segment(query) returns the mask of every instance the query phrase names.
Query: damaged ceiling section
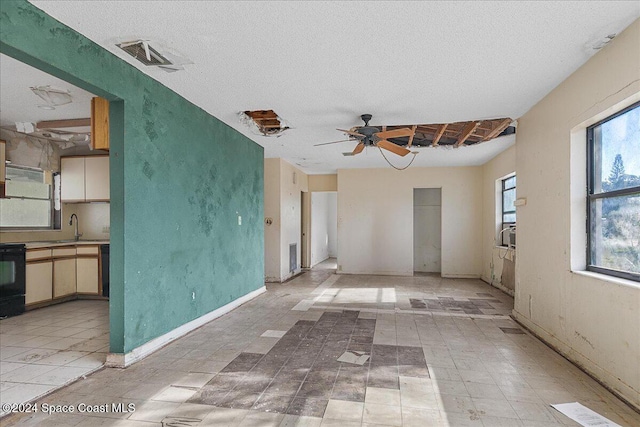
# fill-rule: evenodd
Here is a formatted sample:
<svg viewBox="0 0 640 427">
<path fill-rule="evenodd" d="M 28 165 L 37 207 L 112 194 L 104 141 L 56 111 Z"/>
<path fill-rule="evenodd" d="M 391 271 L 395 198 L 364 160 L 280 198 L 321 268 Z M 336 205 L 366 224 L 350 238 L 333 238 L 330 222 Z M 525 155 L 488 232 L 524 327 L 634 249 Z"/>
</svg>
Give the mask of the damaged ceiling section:
<svg viewBox="0 0 640 427">
<path fill-rule="evenodd" d="M 193 64 L 193 62 L 187 58 L 177 54 L 162 46 L 160 43 L 156 42 L 152 45 L 150 40 L 142 39 L 135 39 L 116 43 L 116 46 L 146 66 L 154 66 L 166 72 L 171 73 L 182 70 L 184 70 L 184 65 Z"/>
<path fill-rule="evenodd" d="M 499 119 L 469 121 L 450 123 L 383 126 L 376 126 L 387 131 L 409 128 L 414 130 L 414 134 L 409 136 L 387 139 L 397 145 L 411 147 L 438 147 L 455 148 L 473 145 L 491 140 L 500 136 L 515 134 L 515 122 L 510 118 L 498 118 Z M 357 132 L 360 127 L 353 127 L 350 131 Z"/>
<path fill-rule="evenodd" d="M 40 121 L 35 123 L 29 122 L 16 122 L 14 126 L 3 126 L 2 129 L 15 134 L 21 134 L 35 138 L 45 139 L 59 144 L 66 149 L 67 143 L 73 145 L 83 144 L 84 145 L 89 145 L 91 132 L 91 118 L 80 118 L 78 119 L 69 119 Z"/>
<path fill-rule="evenodd" d="M 286 122 L 272 110 L 257 110 L 253 111 L 244 111 L 239 114 L 240 121 L 246 125 L 255 134 L 266 136 L 279 136 L 284 131 L 290 128 Z"/>
</svg>

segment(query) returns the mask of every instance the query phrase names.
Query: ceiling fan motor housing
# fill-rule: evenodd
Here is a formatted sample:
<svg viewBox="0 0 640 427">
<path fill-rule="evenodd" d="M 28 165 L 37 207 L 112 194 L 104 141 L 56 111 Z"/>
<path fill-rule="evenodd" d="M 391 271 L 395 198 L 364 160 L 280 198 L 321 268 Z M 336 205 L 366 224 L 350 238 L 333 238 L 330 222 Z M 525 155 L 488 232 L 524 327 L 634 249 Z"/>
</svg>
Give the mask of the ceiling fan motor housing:
<svg viewBox="0 0 640 427">
<path fill-rule="evenodd" d="M 365 127 L 368 126 L 368 122 L 371 120 L 372 116 L 371 114 L 363 114 L 362 113 L 361 118 L 365 123 Z"/>
</svg>

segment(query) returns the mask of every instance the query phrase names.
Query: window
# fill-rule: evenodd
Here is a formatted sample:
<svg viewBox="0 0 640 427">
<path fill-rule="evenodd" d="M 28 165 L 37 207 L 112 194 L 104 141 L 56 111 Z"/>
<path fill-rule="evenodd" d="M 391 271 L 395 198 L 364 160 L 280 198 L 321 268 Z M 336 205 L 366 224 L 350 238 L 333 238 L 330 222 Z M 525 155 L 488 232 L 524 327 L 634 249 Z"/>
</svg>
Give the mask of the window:
<svg viewBox="0 0 640 427">
<path fill-rule="evenodd" d="M 2 212 L 0 223 L 0 227 L 4 228 L 27 229 L 53 229 L 54 210 L 51 186 L 49 182 L 53 181 L 50 174 L 38 169 L 12 165 L 6 165 L 6 198 L 0 199 L 0 208 Z"/>
<path fill-rule="evenodd" d="M 515 246 L 515 233 L 508 230 L 515 227 L 516 219 L 516 209 L 514 204 L 516 197 L 516 176 L 513 175 L 502 180 L 502 188 L 501 192 L 502 198 L 502 223 L 500 235 L 501 246 Z"/>
<path fill-rule="evenodd" d="M 637 103 L 587 128 L 588 161 L 587 230 L 588 234 L 587 261 L 587 269 L 633 280 L 640 281 L 640 103 Z"/>
</svg>

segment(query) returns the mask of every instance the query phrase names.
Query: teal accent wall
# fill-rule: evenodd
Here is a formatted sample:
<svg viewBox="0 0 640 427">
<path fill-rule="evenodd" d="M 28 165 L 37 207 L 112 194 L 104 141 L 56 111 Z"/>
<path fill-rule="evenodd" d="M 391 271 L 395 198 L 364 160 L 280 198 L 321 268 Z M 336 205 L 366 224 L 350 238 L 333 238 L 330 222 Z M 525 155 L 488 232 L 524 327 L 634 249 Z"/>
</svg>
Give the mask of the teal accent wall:
<svg viewBox="0 0 640 427">
<path fill-rule="evenodd" d="M 111 294 L 110 301 L 111 353 L 124 353 L 263 286 L 264 282 L 263 177 L 263 148 L 80 34 L 25 1 L 1 1 L 0 6 L 0 51 L 111 101 L 111 140 L 110 161 L 111 183 Z M 242 216 L 242 225 L 238 225 L 238 216 Z"/>
</svg>

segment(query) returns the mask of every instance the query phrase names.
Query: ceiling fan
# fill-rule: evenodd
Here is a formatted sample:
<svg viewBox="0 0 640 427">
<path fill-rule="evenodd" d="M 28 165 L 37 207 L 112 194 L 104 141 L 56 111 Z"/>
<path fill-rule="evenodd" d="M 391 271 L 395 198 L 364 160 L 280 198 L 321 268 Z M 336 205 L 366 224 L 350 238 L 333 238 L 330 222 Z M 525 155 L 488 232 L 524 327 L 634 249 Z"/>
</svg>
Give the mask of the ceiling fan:
<svg viewBox="0 0 640 427">
<path fill-rule="evenodd" d="M 365 146 L 375 146 L 392 152 L 401 156 L 407 156 L 411 151 L 388 140 L 390 138 L 410 137 L 414 135 L 415 129 L 405 128 L 396 129 L 387 131 L 374 126 L 369 126 L 369 122 L 372 118 L 372 114 L 364 114 L 359 117 L 364 121 L 364 125 L 350 130 L 336 129 L 356 138 L 359 142 L 351 154 L 352 155 L 358 154 L 364 150 Z M 353 140 L 349 139 L 347 140 L 337 141 L 313 145 L 318 146 L 331 144 Z"/>
</svg>

